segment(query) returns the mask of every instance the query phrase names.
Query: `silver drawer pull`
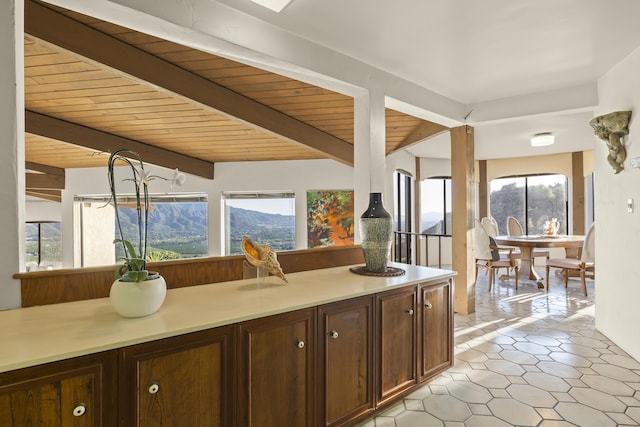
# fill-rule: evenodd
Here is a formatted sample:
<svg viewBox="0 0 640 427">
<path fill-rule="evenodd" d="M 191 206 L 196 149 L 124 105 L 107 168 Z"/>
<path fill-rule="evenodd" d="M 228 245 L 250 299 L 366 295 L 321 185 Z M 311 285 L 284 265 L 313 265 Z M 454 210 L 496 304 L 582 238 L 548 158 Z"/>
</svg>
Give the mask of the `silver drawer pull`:
<svg viewBox="0 0 640 427">
<path fill-rule="evenodd" d="M 148 392 L 151 394 L 156 394 L 159 390 L 159 385 L 156 383 L 152 383 L 148 388 Z"/>
<path fill-rule="evenodd" d="M 86 412 L 86 408 L 84 404 L 78 404 L 73 410 L 73 416 L 78 417 L 83 416 Z"/>
<path fill-rule="evenodd" d="M 432 304 L 427 302 L 426 304 L 425 302 L 425 307 L 428 308 L 432 308 Z"/>
<path fill-rule="evenodd" d="M 338 332 L 334 330 L 330 332 L 330 337 L 334 339 L 337 339 L 339 336 Z"/>
<path fill-rule="evenodd" d="M 297 342 L 297 347 L 301 349 L 305 347 L 305 342 L 301 340 Z"/>
<path fill-rule="evenodd" d="M 414 314 L 414 310 L 412 309 L 410 309 L 406 311 L 409 315 L 413 315 Z"/>
</svg>

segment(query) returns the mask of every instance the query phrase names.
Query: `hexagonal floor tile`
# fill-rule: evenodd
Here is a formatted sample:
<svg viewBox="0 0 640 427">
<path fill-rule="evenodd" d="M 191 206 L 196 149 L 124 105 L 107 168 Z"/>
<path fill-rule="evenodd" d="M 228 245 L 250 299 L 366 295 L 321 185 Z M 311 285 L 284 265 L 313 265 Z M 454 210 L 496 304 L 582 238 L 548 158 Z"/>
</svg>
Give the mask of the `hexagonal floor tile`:
<svg viewBox="0 0 640 427">
<path fill-rule="evenodd" d="M 488 406 L 495 416 L 509 423 L 514 426 L 536 426 L 542 421 L 542 417 L 530 406 L 523 403 L 507 399 L 496 398 L 489 402 Z"/>
<path fill-rule="evenodd" d="M 529 385 L 514 384 L 509 386 L 506 390 L 513 398 L 523 403 L 534 407 L 543 408 L 552 408 L 558 401 L 548 392 L 539 388 Z"/>
<path fill-rule="evenodd" d="M 452 396 L 446 395 L 431 395 L 424 399 L 423 400 L 423 404 L 427 412 L 444 421 L 458 421 L 463 422 L 472 415 L 469 405 Z"/>
<path fill-rule="evenodd" d="M 578 426 L 616 427 L 616 423 L 612 419 L 602 412 L 579 403 L 560 402 L 555 408 L 558 413 L 566 420 Z"/>
<path fill-rule="evenodd" d="M 552 392 L 567 392 L 570 388 L 569 384 L 562 379 L 546 373 L 528 372 L 523 377 L 529 384 L 544 390 Z"/>
<path fill-rule="evenodd" d="M 492 396 L 487 389 L 471 382 L 453 382 L 446 387 L 451 395 L 467 403 L 486 403 L 492 399 Z"/>
</svg>

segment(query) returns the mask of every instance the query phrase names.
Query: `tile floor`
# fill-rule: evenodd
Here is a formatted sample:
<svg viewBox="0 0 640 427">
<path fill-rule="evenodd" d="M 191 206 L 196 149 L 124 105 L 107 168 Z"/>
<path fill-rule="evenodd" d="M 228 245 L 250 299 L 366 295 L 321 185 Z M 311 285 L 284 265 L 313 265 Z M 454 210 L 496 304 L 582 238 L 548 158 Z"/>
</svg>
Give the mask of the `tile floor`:
<svg viewBox="0 0 640 427">
<path fill-rule="evenodd" d="M 487 427 L 520 426 L 558 427 L 571 426 L 589 427 L 624 426 L 640 426 L 640 364 L 595 329 L 594 320 L 595 282 L 588 280 L 589 297 L 585 297 L 578 279 L 570 279 L 568 290 L 559 276 L 552 277 L 549 295 L 532 283 L 520 282 L 518 291 L 514 290 L 512 281 L 499 281 L 491 292 L 487 292 L 487 277 L 481 271 L 477 286 L 476 312 L 470 315 L 455 315 L 455 362 L 454 366 L 376 417 L 360 423 L 358 427 Z"/>
</svg>

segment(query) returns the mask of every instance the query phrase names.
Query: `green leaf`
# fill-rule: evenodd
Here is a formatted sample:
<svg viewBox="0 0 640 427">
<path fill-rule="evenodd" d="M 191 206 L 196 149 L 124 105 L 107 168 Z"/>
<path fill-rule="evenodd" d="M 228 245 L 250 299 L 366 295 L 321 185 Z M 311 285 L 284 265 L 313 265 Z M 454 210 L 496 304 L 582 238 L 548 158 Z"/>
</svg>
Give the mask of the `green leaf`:
<svg viewBox="0 0 640 427">
<path fill-rule="evenodd" d="M 136 253 L 135 249 L 131 242 L 127 240 L 117 239 L 113 240 L 114 245 L 116 243 L 120 243 L 120 242 L 124 243 L 127 249 L 129 255 L 131 259 L 136 259 L 140 257 L 136 254 Z"/>
<path fill-rule="evenodd" d="M 149 274 L 147 270 L 143 270 L 141 271 L 128 271 L 126 275 L 131 280 L 135 282 L 141 282 L 145 280 L 148 276 L 148 274 Z"/>
</svg>

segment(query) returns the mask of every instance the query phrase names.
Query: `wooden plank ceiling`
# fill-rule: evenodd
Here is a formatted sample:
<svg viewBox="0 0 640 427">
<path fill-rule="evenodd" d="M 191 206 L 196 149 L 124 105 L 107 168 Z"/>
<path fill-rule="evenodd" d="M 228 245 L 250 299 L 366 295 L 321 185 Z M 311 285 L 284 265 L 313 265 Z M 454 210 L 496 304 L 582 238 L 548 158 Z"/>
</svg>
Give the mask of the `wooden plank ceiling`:
<svg viewBox="0 0 640 427">
<path fill-rule="evenodd" d="M 28 190 L 31 194 L 54 199 L 49 193 L 60 186 L 60 176 L 66 168 L 106 166 L 106 157 L 95 154 L 123 147 L 130 147 L 142 154 L 144 161 L 213 179 L 214 162 L 316 159 L 328 158 L 353 165 L 354 102 L 348 96 L 125 28 L 74 12 L 31 0 L 25 0 L 25 66 L 26 154 L 29 170 L 56 180 L 47 184 L 41 175 Z M 387 154 L 444 131 L 445 127 L 388 109 L 386 113 L 386 148 Z"/>
</svg>

